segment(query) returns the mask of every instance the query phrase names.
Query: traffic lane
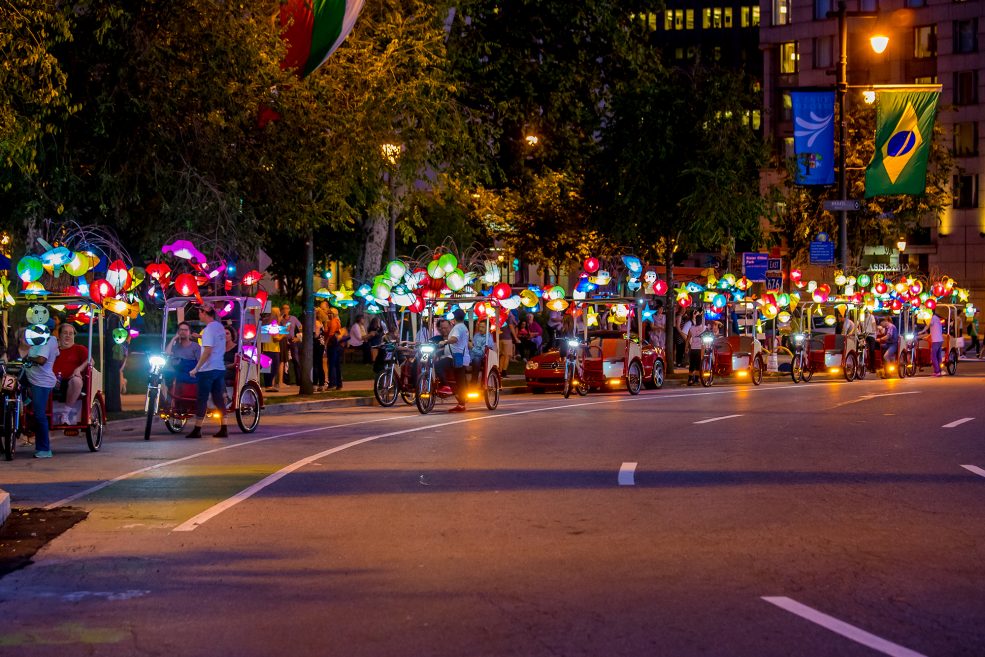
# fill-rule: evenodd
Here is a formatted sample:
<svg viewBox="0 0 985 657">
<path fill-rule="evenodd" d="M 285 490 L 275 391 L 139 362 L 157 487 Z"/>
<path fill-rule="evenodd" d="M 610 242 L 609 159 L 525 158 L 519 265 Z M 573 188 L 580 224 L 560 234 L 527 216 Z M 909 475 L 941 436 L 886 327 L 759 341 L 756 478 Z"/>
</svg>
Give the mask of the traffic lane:
<svg viewBox="0 0 985 657">
<path fill-rule="evenodd" d="M 373 493 L 366 495 L 361 495 L 357 493 L 349 493 L 348 495 L 338 496 L 332 491 L 335 496 L 330 499 L 320 500 L 315 504 L 317 508 L 311 509 L 311 513 L 306 513 L 297 505 L 306 503 L 304 502 L 313 496 L 310 489 L 313 480 L 318 478 L 316 477 L 311 480 L 302 482 L 302 480 L 297 478 L 292 478 L 283 482 L 285 484 L 293 482 L 306 491 L 304 497 L 299 497 L 290 501 L 292 507 L 290 517 L 294 518 L 289 529 L 295 532 L 313 522 L 317 525 L 319 519 L 326 518 L 331 518 L 332 526 L 333 531 L 337 529 L 340 536 L 347 536 L 358 535 L 358 532 L 352 531 L 359 528 L 346 528 L 337 526 L 337 521 L 347 516 L 354 516 L 362 518 L 360 522 L 364 524 L 369 522 L 374 526 L 381 526 L 388 527 L 392 525 L 396 527 L 400 527 L 399 523 L 393 525 L 393 520 L 399 520 L 405 516 L 412 517 L 416 516 L 421 517 L 422 512 L 417 506 L 423 506 L 423 522 L 414 525 L 407 528 L 407 530 L 412 536 L 414 532 L 431 531 L 433 536 L 434 531 L 437 531 L 439 536 L 449 539 L 451 544 L 455 546 L 459 546 L 463 540 L 461 536 L 455 536 L 453 532 L 456 532 L 468 534 L 475 531 L 475 529 L 469 529 L 467 521 L 463 530 L 457 526 L 464 523 L 456 523 L 456 527 L 452 528 L 451 533 L 441 527 L 446 523 L 451 511 L 443 510 L 441 505 L 434 505 L 434 495 L 428 495 L 428 499 L 423 501 L 420 505 L 412 502 L 408 496 L 411 493 L 400 494 L 394 493 L 392 490 L 386 493 L 383 502 L 388 502 L 390 503 L 373 504 Z M 455 489 L 449 494 L 441 495 L 440 498 L 454 498 L 453 502 L 455 507 L 465 506 L 463 515 L 468 519 L 476 517 L 485 518 L 489 520 L 492 525 L 499 526 L 509 521 L 515 514 L 509 510 L 513 505 L 507 501 L 506 505 L 506 517 L 496 516 L 491 513 L 495 510 L 501 514 L 504 510 L 501 505 L 497 505 L 497 509 L 489 510 L 484 508 L 483 499 L 488 497 L 487 495 L 468 490 L 462 491 Z M 557 523 L 567 517 L 572 516 L 575 511 L 581 512 L 582 507 L 584 507 L 584 496 L 575 494 L 569 503 L 572 507 L 572 511 L 566 512 L 563 505 L 559 508 L 557 513 L 545 518 L 539 519 L 536 512 L 538 509 L 547 508 L 557 504 L 557 495 L 550 495 L 549 492 L 542 493 L 549 498 L 542 503 L 537 502 L 520 504 L 522 508 L 530 507 L 534 510 L 528 515 L 528 521 L 537 522 L 544 528 L 548 530 L 556 528 Z M 229 552 L 225 551 L 215 556 L 216 561 L 211 561 L 205 566 L 194 571 L 198 574 L 192 574 L 186 569 L 179 568 L 177 572 L 173 574 L 177 581 L 184 581 L 184 578 L 190 578 L 190 581 L 196 586 L 200 585 L 204 581 L 210 581 L 209 576 L 221 577 L 225 581 L 228 579 L 235 579 L 237 575 L 235 572 L 226 572 L 227 565 L 226 560 Z M 393 505 L 395 495 L 400 502 L 406 505 L 406 513 L 400 513 L 398 518 L 392 518 L 388 517 L 377 519 L 373 517 L 367 518 L 366 509 L 372 511 L 383 507 L 388 508 Z M 412 488 L 416 485 L 425 490 L 432 490 L 431 488 L 435 483 L 439 484 L 439 489 L 442 482 L 446 488 L 449 487 L 447 475 L 428 477 L 423 482 L 418 478 L 410 476 L 406 477 L 406 486 Z M 602 504 L 602 507 L 594 511 L 590 508 L 586 509 L 582 514 L 582 519 L 589 523 L 597 523 L 602 521 L 611 515 L 611 510 L 618 507 L 608 504 Z M 460 445 L 468 439 L 477 440 L 481 440 L 486 437 L 480 432 L 472 432 L 465 439 L 449 440 L 445 437 L 436 434 L 433 442 L 438 445 L 438 449 L 447 448 L 448 445 Z M 322 545 L 328 545 L 330 544 L 319 540 L 319 536 L 315 536 L 312 541 L 302 540 L 296 537 L 291 539 L 293 543 L 298 545 L 298 552 L 303 553 L 311 544 Z M 181 536 L 181 551 L 182 555 L 189 554 L 193 555 L 197 553 L 194 545 L 194 541 L 187 536 Z M 554 600 L 545 601 L 538 599 L 534 596 L 529 604 L 542 605 L 546 604 L 550 607 L 556 607 L 561 610 L 561 614 L 550 614 L 554 618 L 564 613 L 565 606 Z M 257 524 L 240 522 L 232 529 L 245 529 L 252 537 L 257 530 L 256 528 L 262 528 L 266 523 L 261 521 Z M 109 577 L 100 583 L 103 588 L 97 586 L 98 590 L 117 590 L 112 587 L 115 582 L 117 586 L 122 582 L 130 581 L 125 578 L 121 580 L 117 577 Z M 523 498 L 529 497 L 531 493 L 528 489 L 524 488 L 517 492 L 501 491 L 498 495 L 498 499 L 508 499 L 512 495 L 518 495 Z M 487 444 L 497 445 L 501 443 L 504 436 L 514 436 L 520 432 L 508 431 L 504 433 L 495 433 Z M 238 555 L 244 550 L 248 551 L 257 545 L 264 546 L 264 541 L 255 542 L 251 538 L 246 544 L 233 551 L 234 555 Z M 400 539 L 403 534 L 399 534 L 388 539 L 382 537 L 390 542 L 384 545 L 397 546 L 401 551 L 409 546 L 405 544 L 402 544 Z M 431 599 L 423 596 L 418 590 L 412 590 L 407 593 L 407 598 L 403 601 L 416 600 L 420 603 L 423 599 Z M 619 527 L 611 528 L 603 527 L 600 531 L 605 537 L 610 537 L 619 538 L 618 531 Z M 340 501 L 349 501 L 353 503 L 353 507 L 349 513 L 341 513 L 337 506 Z M 347 566 L 343 568 L 343 572 L 350 576 L 354 572 L 373 572 L 371 567 L 375 559 L 362 571 L 351 570 L 352 566 Z M 605 591 L 600 589 L 602 595 L 599 595 L 599 599 L 607 600 L 619 595 L 620 591 Z M 645 642 L 646 637 L 642 637 L 637 633 L 630 632 L 624 635 L 633 639 L 631 645 L 639 647 L 636 641 L 644 640 Z M 209 537 L 202 549 L 208 550 L 216 544 L 217 538 L 215 534 L 209 534 Z M 515 556 L 510 552 L 511 540 L 504 544 L 500 544 L 501 550 L 503 554 L 510 555 L 511 560 Z M 674 606 L 676 603 L 677 594 L 671 598 L 659 601 L 659 606 Z M 317 555 L 321 552 L 316 549 L 314 557 L 315 563 L 305 566 L 305 568 L 311 568 L 313 572 L 318 572 L 318 559 Z M 487 594 L 488 599 L 496 604 L 500 604 L 499 595 L 494 591 L 491 593 Z M 368 545 L 372 546 L 376 546 L 381 537 L 368 536 L 366 539 Z M 472 452 L 472 458 L 477 459 L 472 465 L 473 468 L 480 466 L 483 460 L 475 455 L 475 451 L 473 448 Z M 560 432 L 566 434 L 569 449 L 572 435 L 577 435 L 570 431 L 566 431 L 560 427 Z M 542 547 L 542 551 L 550 548 L 552 544 L 556 542 L 551 536 Z M 330 592 L 318 590 L 312 593 L 312 598 L 316 599 Z M 529 532 L 529 528 L 525 525 L 518 528 L 517 533 L 522 536 Z M 622 540 L 627 542 L 641 540 L 647 537 L 629 536 Z M 278 538 L 273 536 L 269 545 L 272 551 L 276 549 Z M 269 591 L 270 598 L 263 598 L 270 601 L 274 601 L 279 599 L 275 591 Z M 276 570 L 282 567 L 290 569 L 293 571 L 295 567 L 290 563 L 278 564 Z M 428 542 L 425 541 L 418 551 L 421 552 L 427 552 L 430 550 Z M 467 495 L 478 495 L 480 498 L 473 503 L 468 503 Z M 242 566 L 242 560 L 238 557 L 230 559 L 230 563 L 235 563 L 238 567 Z M 359 551 L 366 546 L 360 547 L 359 542 L 357 539 L 352 547 L 353 551 Z M 595 551 L 602 551 L 607 548 L 608 538 L 602 542 L 606 544 L 598 546 Z M 469 478 L 470 473 L 465 472 L 463 477 L 458 480 L 460 486 L 463 480 L 474 479 L 474 477 Z M 618 574 L 621 579 L 631 578 L 632 570 L 624 574 Z M 257 559 L 266 562 L 266 558 L 262 552 L 257 552 Z M 578 588 L 585 583 L 582 582 L 572 593 L 574 599 L 578 599 Z M 426 634 L 421 636 L 422 645 L 426 645 L 429 640 Z M 766 654 L 758 644 L 755 648 L 756 654 Z M 692 614 L 690 609 L 688 613 L 683 614 L 682 620 L 687 621 Z M 690 522 L 689 516 L 693 515 L 689 511 L 683 515 L 685 516 L 682 520 Z M 575 569 L 576 573 L 581 568 L 585 567 L 586 564 L 579 561 L 579 565 Z M 544 569 L 535 564 L 529 567 L 534 571 Z M 167 609 L 159 609 L 155 607 L 155 611 L 154 616 L 158 613 L 165 613 Z M 567 609 L 573 613 L 578 614 L 579 609 L 577 607 Z M 686 591 L 691 585 L 685 581 L 684 588 L 679 591 Z M 407 461 L 406 456 L 395 460 L 399 463 Z M 304 627 L 298 627 L 299 635 L 304 635 Z M 241 628 L 246 636 L 251 634 L 249 629 Z M 572 535 L 583 535 L 576 533 L 580 530 L 577 527 L 572 531 Z M 161 601 L 169 596 L 160 596 L 155 593 L 155 599 L 161 598 Z M 94 582 L 95 578 L 87 578 L 82 584 L 89 582 Z M 439 610 L 438 618 L 446 616 L 445 612 Z M 685 622 L 677 626 L 681 628 L 687 628 L 688 624 Z M 254 573 L 254 568 L 252 564 L 248 568 L 250 573 Z M 484 611 L 474 612 L 479 616 L 484 616 Z M 125 558 L 121 560 L 124 563 L 128 563 L 132 560 Z M 646 595 L 646 589 L 637 593 L 644 596 Z M 607 566 L 604 570 L 611 571 L 614 566 Z M 481 424 L 473 424 L 471 428 L 479 428 Z M 277 513 L 282 517 L 284 514 L 282 508 Z M 223 544 L 227 536 L 223 535 L 220 540 Z M 598 629 L 605 636 L 610 636 L 601 629 Z M 317 529 L 323 533 L 326 529 L 322 527 Z M 153 543 L 158 543 L 160 540 L 159 535 Z M 347 455 L 352 456 L 358 453 L 354 451 Z M 412 471 L 409 475 L 417 475 L 416 471 Z M 93 599 L 92 603 L 98 603 L 99 599 Z M 653 627 L 652 619 L 650 619 L 649 627 Z M 681 651 L 680 654 L 696 654 Z M 497 486 L 497 490 L 503 487 L 501 483 Z M 685 554 L 681 561 L 686 561 L 687 557 Z M 519 636 L 516 640 L 522 640 L 524 636 Z M 97 622 L 99 619 L 94 617 L 92 621 Z M 530 441 L 538 445 L 540 441 Z M 470 591 L 464 591 L 463 594 L 468 595 Z M 179 612 L 177 620 L 182 620 Z M 338 628 L 346 636 L 350 635 Z M 591 561 L 588 561 L 586 565 L 591 566 Z M 704 398 L 704 395 L 695 398 L 700 399 Z M 389 591 L 390 583 L 389 582 L 386 587 Z M 176 592 L 180 598 L 181 591 Z M 626 609 L 624 615 L 631 610 Z M 524 562 L 521 558 L 517 563 Z M 377 497 L 381 495 L 380 493 L 375 493 Z M 558 545 L 564 545 L 562 540 Z M 392 560 L 392 555 L 386 558 Z M 790 654 L 782 651 L 780 654 Z M 378 552 L 378 550 L 373 549 L 372 552 Z M 269 573 L 268 577 L 275 577 Z M 216 610 L 221 612 L 225 608 Z M 428 518 L 428 514 L 431 514 L 431 519 Z M 483 536 L 480 541 L 486 540 Z M 562 588 L 566 594 L 567 589 Z M 444 598 L 444 593 L 439 596 Z M 555 484 L 555 488 L 561 487 Z M 830 650 L 825 654 L 831 654 Z M 472 448 L 477 446 L 473 443 Z M 565 491 L 561 490 L 562 496 Z M 694 493 L 688 492 L 689 496 Z M 681 648 L 687 647 L 682 644 Z M 244 577 L 240 572 L 239 576 Z M 261 575 L 256 576 L 262 579 Z M 645 567 L 645 563 L 640 565 Z M 85 570 L 92 572 L 88 568 Z M 721 578 L 716 574 L 716 578 Z M 505 593 L 510 593 L 509 589 Z M 587 609 L 582 611 L 587 613 Z M 613 642 L 618 644 L 618 640 Z M 730 646 L 733 642 L 729 641 Z M 347 591 L 350 588 L 345 587 Z M 632 594 L 633 590 L 628 592 Z M 531 592 L 529 595 L 535 595 Z M 449 461 L 446 457 L 444 460 Z M 506 497 L 502 497 L 505 493 Z M 556 572 L 553 576 L 557 576 Z M 148 586 L 152 586 L 151 582 Z M 579 556 L 575 555 L 572 558 Z M 548 567 L 548 572 L 551 572 Z M 754 609 L 757 608 L 754 604 Z M 482 566 L 485 564 L 478 564 Z"/>
</svg>

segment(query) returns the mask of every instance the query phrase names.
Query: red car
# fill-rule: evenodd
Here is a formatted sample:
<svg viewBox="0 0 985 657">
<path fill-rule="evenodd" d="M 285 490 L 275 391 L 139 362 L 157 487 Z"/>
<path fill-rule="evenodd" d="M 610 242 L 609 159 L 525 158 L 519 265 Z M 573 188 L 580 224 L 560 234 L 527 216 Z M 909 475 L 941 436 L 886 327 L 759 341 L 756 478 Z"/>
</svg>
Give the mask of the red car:
<svg viewBox="0 0 985 657">
<path fill-rule="evenodd" d="M 628 339 L 623 331 L 599 330 L 588 333 L 588 344 L 584 356 L 584 379 L 592 390 L 613 389 L 625 389 L 628 381 L 627 370 L 640 375 L 642 384 L 650 388 L 659 388 L 663 386 L 665 368 L 663 351 L 643 341 L 641 345 L 635 336 Z M 525 371 L 526 382 L 532 392 L 539 393 L 551 388 L 561 389 L 564 378 L 564 360 L 559 349 L 562 340 L 558 340 L 550 350 L 528 360 Z M 639 356 L 633 356 L 638 349 Z"/>
</svg>

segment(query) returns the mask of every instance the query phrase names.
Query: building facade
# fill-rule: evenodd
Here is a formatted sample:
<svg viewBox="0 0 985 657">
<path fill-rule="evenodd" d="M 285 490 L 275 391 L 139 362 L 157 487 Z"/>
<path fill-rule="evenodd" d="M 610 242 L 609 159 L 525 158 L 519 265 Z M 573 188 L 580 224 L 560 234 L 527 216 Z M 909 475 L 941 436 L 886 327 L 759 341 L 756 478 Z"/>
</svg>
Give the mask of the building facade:
<svg viewBox="0 0 985 657">
<path fill-rule="evenodd" d="M 956 165 L 952 181 L 953 204 L 939 222 L 929 218 L 920 229 L 908 236 L 905 251 L 893 254 L 899 264 L 934 275 L 947 274 L 971 289 L 975 305 L 985 308 L 985 204 L 982 199 L 985 156 L 985 6 L 985 0 L 847 0 L 847 11 L 877 12 L 873 17 L 848 17 L 848 84 L 942 84 L 938 119 Z M 760 0 L 760 45 L 763 61 L 764 133 L 773 137 L 778 157 L 792 156 L 793 130 L 789 90 L 806 87 L 834 87 L 838 55 L 837 20 L 826 15 L 837 10 L 837 0 Z M 890 37 L 888 48 L 880 55 L 873 52 L 867 38 L 876 31 Z"/>
</svg>

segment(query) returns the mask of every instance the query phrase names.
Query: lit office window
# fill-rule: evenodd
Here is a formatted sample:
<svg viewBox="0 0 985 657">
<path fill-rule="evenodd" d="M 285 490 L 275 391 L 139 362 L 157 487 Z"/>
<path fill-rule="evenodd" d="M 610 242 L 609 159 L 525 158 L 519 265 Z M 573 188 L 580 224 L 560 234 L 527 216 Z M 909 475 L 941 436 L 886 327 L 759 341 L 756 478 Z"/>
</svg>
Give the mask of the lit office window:
<svg viewBox="0 0 985 657">
<path fill-rule="evenodd" d="M 781 96 L 781 120 L 786 121 L 792 121 L 793 116 L 792 107 L 792 98 L 790 92 L 784 92 Z"/>
<path fill-rule="evenodd" d="M 664 30 L 669 31 L 673 30 L 674 17 L 672 10 L 664 10 Z"/>
<path fill-rule="evenodd" d="M 939 84 L 938 76 L 934 75 L 932 76 L 919 76 L 914 78 L 913 83 L 916 84 Z"/>
<path fill-rule="evenodd" d="M 794 137 L 784 137 L 783 142 L 783 157 L 787 160 L 791 159 L 795 157 L 794 142 Z"/>
<path fill-rule="evenodd" d="M 694 10 L 692 9 L 687 9 L 686 12 L 685 25 L 687 30 L 693 30 L 695 21 Z"/>
<path fill-rule="evenodd" d="M 955 156 L 963 157 L 974 156 L 978 155 L 978 122 L 967 122 L 955 123 L 953 127 L 953 152 Z"/>
<path fill-rule="evenodd" d="M 684 30 L 684 9 L 678 9 L 674 11 L 674 30 Z"/>
<path fill-rule="evenodd" d="M 702 11 L 702 28 L 707 30 L 711 28 L 711 8 L 704 8 Z"/>
<path fill-rule="evenodd" d="M 712 9 L 712 27 L 719 30 L 722 26 L 722 9 L 717 7 Z"/>
<path fill-rule="evenodd" d="M 819 69 L 827 69 L 833 67 L 834 63 L 834 36 L 824 36 L 814 38 L 814 68 Z"/>
<path fill-rule="evenodd" d="M 914 27 L 914 57 L 918 59 L 936 57 L 936 25 L 927 25 Z"/>
<path fill-rule="evenodd" d="M 745 28 L 750 26 L 750 8 L 745 6 L 740 8 L 740 23 L 741 27 Z"/>
<path fill-rule="evenodd" d="M 799 57 L 797 47 L 797 42 L 785 42 L 780 44 L 780 74 L 792 74 L 797 73 L 798 67 L 798 61 Z"/>
<path fill-rule="evenodd" d="M 760 10 L 759 6 L 754 6 L 751 8 L 752 12 L 752 21 L 751 25 L 757 28 L 760 24 Z"/>
<path fill-rule="evenodd" d="M 723 26 L 727 29 L 733 28 L 733 9 L 730 7 L 725 7 L 723 13 Z"/>
<path fill-rule="evenodd" d="M 656 12 L 650 12 L 647 16 L 648 22 L 648 26 L 651 32 L 657 30 L 657 20 L 658 20 Z"/>
<path fill-rule="evenodd" d="M 791 6 L 791 0 L 773 0 L 773 25 L 783 25 L 790 24 L 791 20 L 791 16 L 790 12 Z"/>
</svg>

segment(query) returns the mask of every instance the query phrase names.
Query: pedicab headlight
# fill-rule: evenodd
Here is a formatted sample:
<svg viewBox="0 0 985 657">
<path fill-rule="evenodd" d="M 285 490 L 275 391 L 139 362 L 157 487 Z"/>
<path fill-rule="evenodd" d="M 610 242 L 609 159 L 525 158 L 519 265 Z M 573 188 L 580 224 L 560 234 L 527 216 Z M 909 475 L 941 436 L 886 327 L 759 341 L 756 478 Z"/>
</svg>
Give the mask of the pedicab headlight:
<svg viewBox="0 0 985 657">
<path fill-rule="evenodd" d="M 572 340 L 574 339 L 566 341 L 570 349 L 571 348 L 577 348 L 581 345 L 580 344 L 578 340 Z"/>
<path fill-rule="evenodd" d="M 703 334 L 701 340 L 702 338 L 702 343 L 706 346 L 710 346 L 714 340 L 714 336 L 711 334 Z"/>
<path fill-rule="evenodd" d="M 166 359 L 160 355 L 153 355 L 149 357 L 149 362 L 152 374 L 156 374 L 159 373 L 166 363 Z"/>
<path fill-rule="evenodd" d="M 905 339 L 909 342 L 914 340 L 915 336 L 913 333 L 909 333 L 905 335 Z"/>
<path fill-rule="evenodd" d="M 435 350 L 435 346 L 432 344 L 421 344 L 420 349 L 421 353 L 425 355 L 429 355 L 433 354 Z"/>
<path fill-rule="evenodd" d="M 805 338 L 804 334 L 798 333 L 793 335 L 793 339 L 794 343 L 799 345 L 803 343 Z"/>
</svg>

